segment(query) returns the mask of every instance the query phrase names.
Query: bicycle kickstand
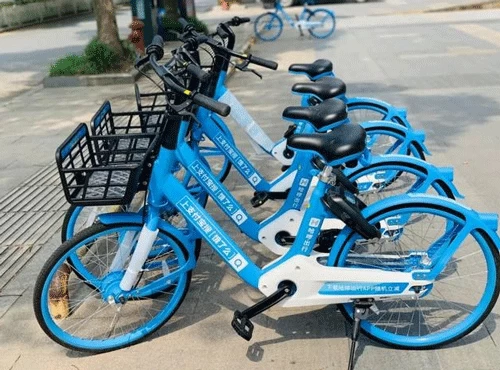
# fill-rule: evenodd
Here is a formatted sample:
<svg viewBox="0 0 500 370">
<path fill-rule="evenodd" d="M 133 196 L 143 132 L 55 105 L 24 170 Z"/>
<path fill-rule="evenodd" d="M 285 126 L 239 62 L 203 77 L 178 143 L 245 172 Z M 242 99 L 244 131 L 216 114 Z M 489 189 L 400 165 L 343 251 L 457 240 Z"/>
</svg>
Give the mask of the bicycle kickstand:
<svg viewBox="0 0 500 370">
<path fill-rule="evenodd" d="M 304 35 L 304 33 L 302 29 L 302 25 L 300 23 L 299 16 L 297 15 L 295 15 L 296 19 L 298 23 L 298 29 L 302 38 Z"/>
<path fill-rule="evenodd" d="M 354 319 L 351 337 L 350 355 L 349 357 L 348 370 L 354 370 L 354 360 L 357 342 L 359 337 L 361 320 L 367 317 L 369 310 L 372 305 L 372 301 L 368 301 L 364 300 L 362 301 L 358 300 L 354 302 Z"/>
</svg>

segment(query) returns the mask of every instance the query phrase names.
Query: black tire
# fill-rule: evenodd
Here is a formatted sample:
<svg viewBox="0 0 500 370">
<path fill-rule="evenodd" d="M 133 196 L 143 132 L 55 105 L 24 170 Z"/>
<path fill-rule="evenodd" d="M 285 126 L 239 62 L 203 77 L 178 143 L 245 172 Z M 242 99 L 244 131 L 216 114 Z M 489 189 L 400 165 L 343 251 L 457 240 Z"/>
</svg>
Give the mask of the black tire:
<svg viewBox="0 0 500 370">
<path fill-rule="evenodd" d="M 472 260 L 466 258 L 480 258 L 477 252 L 472 254 L 469 249 L 472 244 L 464 239 L 462 244 L 454 253 L 445 268 L 430 286 L 429 291 L 416 300 L 405 298 L 390 300 L 374 302 L 378 309 L 362 319 L 361 332 L 372 340 L 393 348 L 425 350 L 437 348 L 460 339 L 477 328 L 489 314 L 497 301 L 500 291 L 500 257 L 498 248 L 485 232 L 479 229 L 475 236 L 471 233 L 466 239 L 476 241 L 484 254 L 486 265 L 494 270 L 494 280 L 490 279 L 490 275 L 476 259 Z M 396 261 L 398 256 L 404 256 L 408 253 L 402 249 L 391 253 L 389 247 L 374 246 L 372 251 L 369 245 L 356 246 L 355 241 L 359 236 L 349 229 L 345 229 L 344 233 L 349 234 L 344 240 L 333 266 L 348 267 L 349 263 L 355 266 L 363 266 L 365 262 L 362 256 L 366 253 L 369 263 L 368 268 L 374 269 L 379 268 L 389 271 L 398 269 Z M 423 214 L 424 207 L 429 214 L 440 214 L 443 219 L 445 214 L 450 215 L 450 220 L 457 217 L 457 211 L 437 203 L 409 203 L 399 204 L 367 217 L 368 222 L 375 225 L 387 215 L 395 215 L 404 214 L 405 210 L 413 214 L 415 210 Z M 352 304 L 337 305 L 345 318 L 352 323 Z M 472 290 L 479 288 L 481 305 L 470 302 L 457 304 L 453 299 L 475 300 Z M 405 227 L 410 227 L 408 239 L 412 240 L 411 247 L 416 250 L 419 245 L 415 238 L 417 234 L 411 232 L 412 222 L 406 220 Z M 425 228 L 422 237 L 426 244 L 432 245 L 433 236 L 428 234 L 429 228 Z M 418 319 L 418 326 L 423 321 L 430 333 L 420 332 L 412 322 Z M 393 253 L 393 264 L 385 264 L 383 260 Z M 396 244 L 398 249 L 407 244 L 400 239 L 404 236 L 404 232 Z M 439 310 L 448 312 L 449 318 L 433 313 Z M 447 305 L 446 297 L 449 290 L 452 301 Z M 394 325 L 387 323 L 394 317 L 398 322 Z M 417 214 L 414 219 L 417 226 L 417 219 L 426 220 Z M 435 298 L 443 299 L 444 304 L 434 302 Z M 422 311 L 422 319 L 420 314 L 414 314 L 417 309 Z M 472 268 L 478 269 L 479 273 L 470 272 Z M 452 309 L 465 311 L 461 315 Z M 444 223 L 443 232 L 450 224 Z M 412 301 L 414 313 L 404 312 L 412 309 Z M 427 324 L 426 311 L 431 323 Z M 486 287 L 482 290 L 482 277 Z M 411 321 L 405 325 L 405 317 Z M 460 248 L 465 249 L 460 257 Z M 456 282 L 457 277 L 465 280 Z M 451 285 L 445 281 L 454 280 Z M 443 325 L 437 322 L 443 319 Z M 377 259 L 378 252 L 382 257 Z M 467 276 L 474 275 L 472 279 Z M 434 218 L 429 221 L 435 222 Z M 441 284 L 436 288 L 436 284 Z M 377 267 L 378 262 L 381 266 Z"/>
<path fill-rule="evenodd" d="M 98 223 L 82 231 L 66 242 L 57 248 L 55 252 L 51 255 L 42 268 L 34 287 L 33 303 L 35 316 L 43 331 L 53 340 L 63 346 L 70 349 L 84 352 L 99 353 L 111 351 L 130 346 L 141 341 L 150 336 L 165 324 L 175 313 L 182 303 L 188 291 L 191 279 L 192 271 L 186 273 L 185 285 L 179 293 L 175 305 L 164 319 L 148 332 L 136 339 L 120 344 L 108 347 L 100 348 L 88 348 L 76 346 L 62 340 L 51 331 L 44 318 L 42 306 L 43 305 L 42 298 L 44 287 L 46 282 L 55 267 L 60 265 L 59 269 L 66 264 L 62 259 L 69 253 L 71 249 L 76 247 L 81 243 L 95 235 L 114 229 L 126 227 L 137 228 L 139 225 L 131 224 L 127 224 L 105 225 Z M 186 261 L 188 258 L 188 253 L 186 249 L 175 237 L 164 232 L 160 231 L 169 238 L 176 242 L 177 246 L 182 252 Z M 68 274 L 70 276 L 71 270 Z"/>
</svg>

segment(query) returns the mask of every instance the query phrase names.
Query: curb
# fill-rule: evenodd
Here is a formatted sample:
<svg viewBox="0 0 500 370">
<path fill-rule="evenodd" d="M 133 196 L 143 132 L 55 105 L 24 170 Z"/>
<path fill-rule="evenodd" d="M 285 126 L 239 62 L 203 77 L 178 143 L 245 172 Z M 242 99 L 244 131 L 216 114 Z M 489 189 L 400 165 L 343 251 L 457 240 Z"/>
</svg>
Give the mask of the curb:
<svg viewBox="0 0 500 370">
<path fill-rule="evenodd" d="M 64 15 L 60 17 L 52 17 L 46 18 L 42 21 L 35 21 L 17 25 L 10 27 L 6 27 L 0 28 L 0 33 L 4 33 L 35 26 L 40 25 L 48 24 L 68 19 L 81 17 L 81 16 L 93 14 L 92 10 L 88 11 L 84 11 L 76 13 L 72 13 Z M 127 6 L 125 2 L 115 5 L 115 8 L 122 8 Z"/>
<path fill-rule="evenodd" d="M 461 5 L 452 6 L 436 9 L 429 9 L 424 11 L 424 13 L 445 12 L 455 11 L 478 10 L 486 10 L 491 9 L 493 8 L 489 8 L 486 6 L 490 5 L 493 5 L 500 2 L 498 0 L 494 0 L 492 1 L 486 1 L 480 2 Z M 485 9 L 482 8 L 486 5 Z"/>
<path fill-rule="evenodd" d="M 121 84 L 134 84 L 142 75 L 138 70 L 134 70 L 129 73 L 107 74 L 99 75 L 77 76 L 58 76 L 52 77 L 48 76 L 43 79 L 43 87 L 46 88 L 81 87 L 101 86 Z M 250 35 L 245 43 L 239 52 L 242 54 L 247 54 L 255 43 L 257 38 L 254 35 Z M 230 65 L 227 76 L 227 79 L 231 78 L 235 73 L 235 69 L 234 65 Z"/>
<path fill-rule="evenodd" d="M 51 17 L 47 18 L 42 21 L 35 21 L 22 24 L 10 27 L 0 28 L 0 33 L 10 32 L 13 31 L 31 27 L 41 25 L 52 23 L 59 21 L 80 17 L 80 16 L 92 14 L 92 11 L 84 11 L 76 14 L 70 14 L 59 17 Z"/>
<path fill-rule="evenodd" d="M 44 88 L 78 87 L 101 86 L 121 84 L 132 84 L 137 81 L 141 73 L 136 70 L 134 70 L 129 73 L 106 74 L 100 75 L 74 76 L 65 76 L 45 77 L 43 80 L 43 84 Z"/>
</svg>

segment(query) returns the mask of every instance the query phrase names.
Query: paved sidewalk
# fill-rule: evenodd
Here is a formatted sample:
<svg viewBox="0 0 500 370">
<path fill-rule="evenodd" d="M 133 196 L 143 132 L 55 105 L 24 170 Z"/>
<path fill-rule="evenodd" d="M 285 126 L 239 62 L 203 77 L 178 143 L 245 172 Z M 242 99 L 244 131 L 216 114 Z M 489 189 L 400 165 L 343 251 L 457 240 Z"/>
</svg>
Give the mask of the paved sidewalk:
<svg viewBox="0 0 500 370">
<path fill-rule="evenodd" d="M 63 56 L 70 54 L 81 53 L 90 40 L 96 35 L 96 23 L 95 18 L 92 14 L 88 14 L 53 22 L 2 33 L 0 35 L 0 78 L 2 82 L 0 86 L 0 104 L 8 102 L 14 97 L 39 85 L 48 73 L 50 65 Z M 117 22 L 121 37 L 125 39 L 130 32 L 129 25 L 131 21 L 131 13 L 130 8 L 120 7 L 117 12 Z"/>
<path fill-rule="evenodd" d="M 384 23 L 371 25 L 340 23 L 334 38 L 321 41 L 302 38 L 289 29 L 273 44 L 257 43 L 251 53 L 280 62 L 279 72 L 262 70 L 264 82 L 251 74 L 236 74 L 229 86 L 274 140 L 279 138 L 287 124 L 280 119 L 281 112 L 288 105 L 298 104 L 298 98 L 290 94 L 290 86 L 301 78 L 287 76 L 286 67 L 293 62 L 309 62 L 317 58 L 333 58 L 339 76 L 347 81 L 349 94 L 375 96 L 409 108 L 409 121 L 427 132 L 429 146 L 434 155 L 430 160 L 437 165 L 455 166 L 457 187 L 467 196 L 466 203 L 483 211 L 500 212 L 500 199 L 496 195 L 500 163 L 492 159 L 498 156 L 500 108 L 500 76 L 497 70 L 500 46 L 481 38 L 487 31 L 500 33 L 500 18 L 482 14 L 443 19 L 432 25 L 423 18 L 405 22 L 398 17 L 383 17 Z M 256 318 L 254 339 L 248 343 L 237 336 L 230 327 L 233 311 L 244 308 L 260 299 L 260 293 L 246 287 L 225 265 L 206 248 L 202 249 L 202 259 L 194 274 L 192 286 L 184 304 L 171 321 L 148 341 L 120 351 L 91 356 L 65 350 L 44 335 L 33 318 L 31 301 L 33 284 L 41 265 L 59 243 L 59 235 L 53 230 L 41 233 L 40 240 L 46 241 L 29 263 L 0 293 L 0 369 L 206 369 L 346 369 L 349 328 L 333 307 L 294 310 L 275 308 Z M 1 184 L 0 197 L 39 169 L 43 170 L 52 160 L 55 149 L 79 121 L 88 121 L 103 100 L 108 98 L 118 110 L 131 107 L 133 87 L 111 86 L 103 88 L 38 89 L 18 97 L 0 108 L 1 159 L 8 158 L 10 163 L 0 169 Z M 500 311 L 498 304 L 484 326 L 457 343 L 435 351 L 398 351 L 379 346 L 363 337 L 357 353 L 357 370 L 382 370 L 402 367 L 423 370 L 431 369 L 498 370 L 500 331 L 496 329 Z M 272 256 L 235 231 L 228 221 L 223 224 L 258 263 L 265 263 Z M 271 178 L 280 172 L 278 165 L 253 154 L 244 135 L 234 134 L 238 141 L 263 172 Z M 233 172 L 226 182 L 236 196 L 246 204 L 252 194 Z M 271 203 L 251 212 L 261 219 L 274 209 Z M 482 27 L 472 36 L 463 25 L 472 24 Z M 46 187 L 55 186 L 49 173 L 42 172 Z M 61 204 L 53 216 L 59 218 L 65 208 Z M 27 213 L 28 209 L 20 208 L 19 213 Z"/>
</svg>

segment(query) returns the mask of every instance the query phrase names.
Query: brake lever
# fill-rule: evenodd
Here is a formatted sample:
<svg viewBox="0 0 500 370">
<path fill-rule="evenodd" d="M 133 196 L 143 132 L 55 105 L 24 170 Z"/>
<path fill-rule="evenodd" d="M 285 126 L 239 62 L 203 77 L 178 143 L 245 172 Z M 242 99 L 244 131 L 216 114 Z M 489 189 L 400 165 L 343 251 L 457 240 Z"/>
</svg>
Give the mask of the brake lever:
<svg viewBox="0 0 500 370">
<path fill-rule="evenodd" d="M 146 64 L 149 63 L 149 56 L 147 55 L 143 57 L 137 57 L 134 63 L 134 65 L 135 69 L 140 70 L 140 66 L 141 67 Z"/>
<path fill-rule="evenodd" d="M 189 109 L 192 105 L 192 101 L 191 100 L 187 100 L 184 102 L 176 105 L 172 104 L 168 105 L 177 115 L 185 117 L 189 117 L 201 128 L 202 124 L 198 119 L 194 113 L 189 110 Z"/>
<path fill-rule="evenodd" d="M 247 68 L 247 71 L 251 72 L 261 79 L 262 81 L 263 77 L 259 72 L 256 71 L 256 70 Z"/>
<path fill-rule="evenodd" d="M 237 64 L 235 64 L 235 68 L 243 72 L 250 72 L 254 74 L 262 80 L 263 78 L 263 77 L 260 73 L 253 69 L 247 67 L 251 63 L 247 60 L 245 60 L 241 63 Z"/>
</svg>

